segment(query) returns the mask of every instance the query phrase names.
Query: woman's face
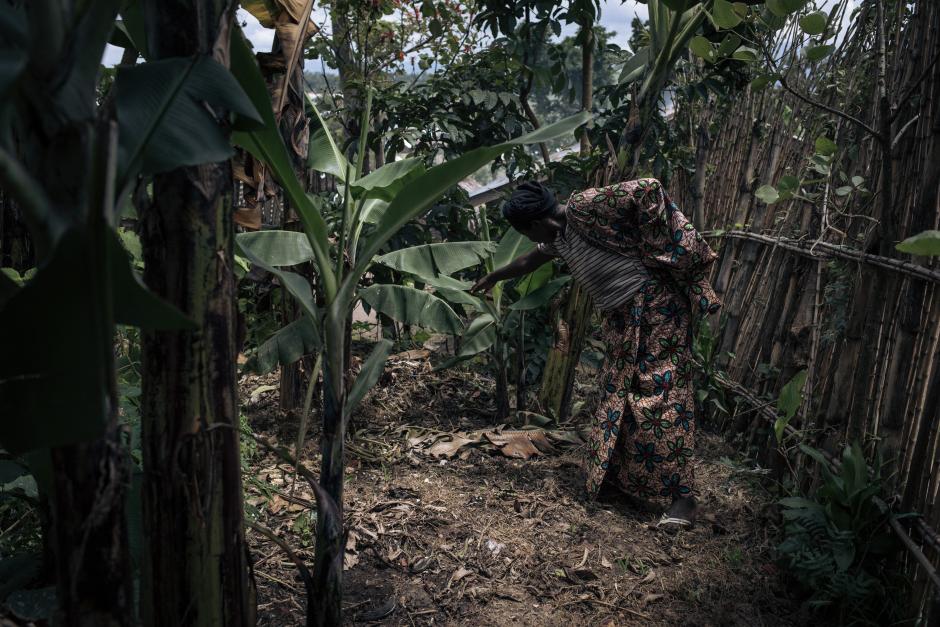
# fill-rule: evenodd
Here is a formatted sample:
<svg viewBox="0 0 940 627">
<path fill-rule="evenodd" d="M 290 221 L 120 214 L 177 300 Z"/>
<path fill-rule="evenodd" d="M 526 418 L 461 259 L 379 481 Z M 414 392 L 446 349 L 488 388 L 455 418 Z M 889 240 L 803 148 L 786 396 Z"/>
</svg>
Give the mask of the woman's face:
<svg viewBox="0 0 940 627">
<path fill-rule="evenodd" d="M 552 243 L 556 238 L 563 225 L 562 221 L 554 217 L 546 217 L 531 222 L 525 227 L 515 227 L 518 231 L 532 241 L 538 243 Z"/>
</svg>

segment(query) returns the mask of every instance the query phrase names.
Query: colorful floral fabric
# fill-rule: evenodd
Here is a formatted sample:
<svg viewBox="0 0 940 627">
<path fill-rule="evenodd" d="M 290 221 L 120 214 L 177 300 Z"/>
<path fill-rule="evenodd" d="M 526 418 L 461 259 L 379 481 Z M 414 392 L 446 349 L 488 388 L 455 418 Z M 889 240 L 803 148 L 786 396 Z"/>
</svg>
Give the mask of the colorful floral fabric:
<svg viewBox="0 0 940 627">
<path fill-rule="evenodd" d="M 572 195 L 566 207 L 568 222 L 581 236 L 604 248 L 640 258 L 648 268 L 662 270 L 689 300 L 697 320 L 718 311 L 720 303 L 707 279 L 708 268 L 717 257 L 702 236 L 669 198 L 663 187 L 657 179 L 641 179 L 620 183 L 602 188 L 589 189 Z"/>
<path fill-rule="evenodd" d="M 568 224 L 596 245 L 641 259 L 652 275 L 630 302 L 615 310 L 604 312 L 603 335 L 608 349 L 601 375 L 601 400 L 596 411 L 585 464 L 588 494 L 595 496 L 605 478 L 619 485 L 625 492 L 642 498 L 670 500 L 694 493 L 694 405 L 691 354 L 692 333 L 703 317 L 716 312 L 721 305 L 706 278 L 708 267 L 717 256 L 654 179 L 642 179 L 573 194 L 567 206 Z"/>
</svg>

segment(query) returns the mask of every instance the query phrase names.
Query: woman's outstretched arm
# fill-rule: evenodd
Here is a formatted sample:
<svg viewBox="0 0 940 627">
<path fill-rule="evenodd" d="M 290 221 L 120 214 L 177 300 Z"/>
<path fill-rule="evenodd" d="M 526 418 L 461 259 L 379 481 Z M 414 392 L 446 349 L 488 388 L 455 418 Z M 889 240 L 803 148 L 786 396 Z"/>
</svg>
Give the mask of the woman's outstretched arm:
<svg viewBox="0 0 940 627">
<path fill-rule="evenodd" d="M 517 258 L 509 264 L 497 269 L 478 280 L 471 289 L 472 293 L 489 291 L 497 282 L 523 276 L 535 270 L 554 257 L 542 252 L 537 248 Z"/>
</svg>

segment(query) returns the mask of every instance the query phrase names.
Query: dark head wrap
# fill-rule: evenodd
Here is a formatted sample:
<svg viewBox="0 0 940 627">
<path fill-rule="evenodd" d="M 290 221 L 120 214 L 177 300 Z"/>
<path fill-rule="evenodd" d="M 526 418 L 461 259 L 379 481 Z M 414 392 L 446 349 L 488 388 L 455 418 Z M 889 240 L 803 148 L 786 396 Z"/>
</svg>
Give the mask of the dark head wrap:
<svg viewBox="0 0 940 627">
<path fill-rule="evenodd" d="M 525 226 L 535 220 L 547 217 L 555 213 L 558 205 L 553 192 L 539 182 L 529 181 L 521 184 L 513 192 L 510 198 L 502 207 L 503 216 L 514 226 Z"/>
</svg>

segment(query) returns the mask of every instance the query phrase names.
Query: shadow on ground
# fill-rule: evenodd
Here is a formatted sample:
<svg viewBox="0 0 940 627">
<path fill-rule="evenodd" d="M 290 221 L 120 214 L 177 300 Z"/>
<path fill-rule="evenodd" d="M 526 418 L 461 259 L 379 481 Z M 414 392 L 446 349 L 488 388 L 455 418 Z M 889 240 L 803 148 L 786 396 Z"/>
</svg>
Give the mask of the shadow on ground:
<svg viewBox="0 0 940 627">
<path fill-rule="evenodd" d="M 734 453 L 715 435 L 700 434 L 698 444 L 702 518 L 694 528 L 671 536 L 655 528 L 659 514 L 612 495 L 590 503 L 583 496 L 578 446 L 526 460 L 508 458 L 491 450 L 472 448 L 450 459 L 438 459 L 410 449 L 407 438 L 436 431 L 468 431 L 491 427 L 490 381 L 471 371 L 429 374 L 426 360 L 393 359 L 380 385 L 357 412 L 348 460 L 346 515 L 349 538 L 346 559 L 346 621 L 350 624 L 415 625 L 619 625 L 798 625 L 810 622 L 773 563 L 774 523 L 768 497 L 755 472 L 729 462 Z M 312 563 L 314 515 L 304 503 L 311 499 L 310 489 L 299 483 L 293 489 L 289 466 L 256 451 L 245 474 L 251 512 Z M 274 626 L 303 624 L 305 597 L 293 564 L 271 540 L 249 531 L 258 583 L 260 624 Z M 252 429 L 287 445 L 295 440 L 297 422 L 277 411 L 276 391 L 257 391 L 277 383 L 274 378 L 243 377 L 242 389 Z M 316 472 L 316 431 L 308 437 L 304 463 Z"/>
</svg>

